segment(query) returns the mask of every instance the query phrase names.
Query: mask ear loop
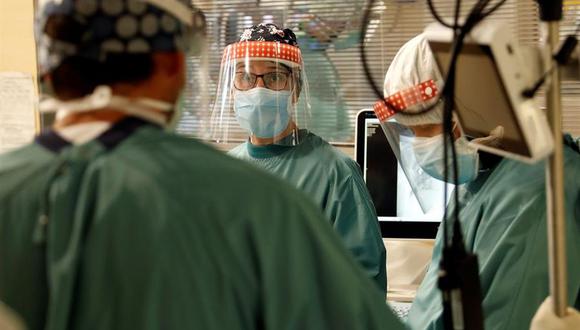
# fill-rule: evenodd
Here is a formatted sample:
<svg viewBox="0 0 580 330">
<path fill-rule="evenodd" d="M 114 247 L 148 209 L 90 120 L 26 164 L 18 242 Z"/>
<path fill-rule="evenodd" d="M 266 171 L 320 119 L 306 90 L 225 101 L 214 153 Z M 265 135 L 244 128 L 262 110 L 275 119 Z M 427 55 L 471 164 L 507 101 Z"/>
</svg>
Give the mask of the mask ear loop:
<svg viewBox="0 0 580 330">
<path fill-rule="evenodd" d="M 56 99 L 51 99 L 43 100 L 39 105 L 40 112 L 44 113 L 57 112 L 57 118 L 62 118 L 73 113 L 79 113 L 102 110 L 108 107 L 114 108 L 116 110 L 134 116 L 161 126 L 166 126 L 168 121 L 167 117 L 164 113 L 173 111 L 173 105 L 163 101 L 145 98 L 132 100 L 124 97 L 113 95 L 110 87 L 102 85 L 97 87 L 93 93 L 82 98 L 63 102 Z"/>
</svg>

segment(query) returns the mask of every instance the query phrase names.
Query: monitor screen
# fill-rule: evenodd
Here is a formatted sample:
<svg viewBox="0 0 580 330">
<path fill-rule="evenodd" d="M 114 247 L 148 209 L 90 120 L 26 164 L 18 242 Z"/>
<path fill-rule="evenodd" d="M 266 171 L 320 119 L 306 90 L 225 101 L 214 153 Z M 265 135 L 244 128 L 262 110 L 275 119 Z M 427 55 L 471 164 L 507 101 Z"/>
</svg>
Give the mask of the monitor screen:
<svg viewBox="0 0 580 330">
<path fill-rule="evenodd" d="M 444 211 L 443 204 L 443 182 L 435 179 L 426 185 L 432 190 L 430 195 L 434 200 L 433 207 L 425 213 L 420 206 L 418 201 L 404 172 L 391 148 L 378 120 L 375 116 L 373 111 L 364 111 L 359 114 L 357 125 L 356 150 L 356 159 L 362 170 L 365 181 L 376 209 L 383 237 L 400 238 L 434 238 Z"/>
<path fill-rule="evenodd" d="M 530 151 L 523 136 L 521 127 L 513 111 L 513 106 L 505 88 L 492 52 L 489 46 L 473 44 L 465 44 L 458 58 L 456 74 L 455 95 L 455 110 L 460 120 L 462 129 L 468 138 L 478 138 L 488 136 L 491 131 L 499 125 L 504 127 L 504 135 L 500 148 L 506 151 L 527 157 L 531 155 Z M 442 74 L 446 76 L 450 58 L 450 49 L 451 45 L 447 43 L 430 41 L 430 45 Z"/>
</svg>

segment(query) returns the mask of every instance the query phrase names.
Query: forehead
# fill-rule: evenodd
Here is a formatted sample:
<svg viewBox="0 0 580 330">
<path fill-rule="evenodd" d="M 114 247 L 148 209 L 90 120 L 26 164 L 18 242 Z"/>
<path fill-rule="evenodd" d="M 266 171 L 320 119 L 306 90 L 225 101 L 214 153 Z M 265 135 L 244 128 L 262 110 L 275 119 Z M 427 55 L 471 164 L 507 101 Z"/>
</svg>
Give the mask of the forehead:
<svg viewBox="0 0 580 330">
<path fill-rule="evenodd" d="M 247 62 L 243 61 L 236 64 L 236 70 L 242 70 L 252 72 L 257 72 L 259 73 L 264 72 L 279 71 L 283 70 L 284 71 L 289 71 L 283 64 L 272 61 L 256 60 L 252 60 Z"/>
</svg>

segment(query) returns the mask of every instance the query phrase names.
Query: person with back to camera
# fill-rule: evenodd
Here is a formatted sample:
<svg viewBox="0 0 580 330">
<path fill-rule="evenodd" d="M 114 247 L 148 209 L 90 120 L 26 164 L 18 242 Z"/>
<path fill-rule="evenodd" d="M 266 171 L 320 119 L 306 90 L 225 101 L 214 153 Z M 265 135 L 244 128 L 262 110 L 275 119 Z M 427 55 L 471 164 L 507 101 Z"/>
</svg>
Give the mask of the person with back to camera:
<svg viewBox="0 0 580 330">
<path fill-rule="evenodd" d="M 358 267 L 335 233 L 325 223 L 323 214 L 297 190 L 243 162 L 230 158 L 200 142 L 165 132 L 179 114 L 174 108 L 185 81 L 185 57 L 203 24 L 203 17 L 186 0 L 45 0 L 37 6 L 36 25 L 41 77 L 54 93 L 54 98 L 41 106 L 45 111 L 58 110 L 55 125 L 28 145 L 0 157 L 0 300 L 21 317 L 28 329 L 398 329 L 404 328 L 385 306 L 384 297 Z"/>
</svg>

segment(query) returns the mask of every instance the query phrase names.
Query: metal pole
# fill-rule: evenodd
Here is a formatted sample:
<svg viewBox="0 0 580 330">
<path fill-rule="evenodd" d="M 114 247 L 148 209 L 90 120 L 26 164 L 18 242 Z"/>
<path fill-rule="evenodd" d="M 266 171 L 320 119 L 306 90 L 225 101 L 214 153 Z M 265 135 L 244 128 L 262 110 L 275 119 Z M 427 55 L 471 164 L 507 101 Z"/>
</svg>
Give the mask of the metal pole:
<svg viewBox="0 0 580 330">
<path fill-rule="evenodd" d="M 546 188 L 548 228 L 548 250 L 550 263 L 549 267 L 550 275 L 550 290 L 554 303 L 555 314 L 561 317 L 566 316 L 567 300 L 567 288 L 565 218 L 564 197 L 563 153 L 562 134 L 562 124 L 560 82 L 559 69 L 552 71 L 547 93 L 547 106 L 548 116 L 554 137 L 554 151 L 546 164 Z M 556 52 L 560 42 L 558 21 L 547 22 L 548 36 L 547 41 L 550 58 L 548 63 L 552 63 L 551 55 Z"/>
</svg>

